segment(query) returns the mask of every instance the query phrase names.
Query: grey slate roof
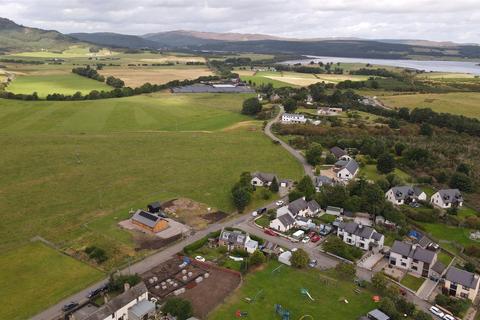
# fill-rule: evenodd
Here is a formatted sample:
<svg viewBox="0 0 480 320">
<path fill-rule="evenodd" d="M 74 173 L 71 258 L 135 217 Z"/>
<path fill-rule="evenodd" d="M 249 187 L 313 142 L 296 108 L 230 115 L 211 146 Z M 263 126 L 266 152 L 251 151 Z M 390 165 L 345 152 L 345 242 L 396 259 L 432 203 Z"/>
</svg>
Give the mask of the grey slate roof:
<svg viewBox="0 0 480 320">
<path fill-rule="evenodd" d="M 342 229 L 348 233 L 364 238 L 369 239 L 371 238 L 377 241 L 381 239 L 382 234 L 376 232 L 372 227 L 366 226 L 361 225 L 354 222 L 340 222 L 339 227 L 341 229 Z"/>
<path fill-rule="evenodd" d="M 368 318 L 372 319 L 373 320 L 388 320 L 391 318 L 385 314 L 381 311 L 377 309 L 374 309 L 368 313 Z"/>
<path fill-rule="evenodd" d="M 475 274 L 455 267 L 450 267 L 447 272 L 445 276 L 445 279 L 469 288 L 476 288 L 478 281 L 478 277 L 479 276 L 475 277 Z"/>
<path fill-rule="evenodd" d="M 329 177 L 321 175 L 322 176 L 315 176 L 315 180 L 314 183 L 316 187 L 318 187 L 326 185 L 333 185 L 334 183 L 333 179 Z"/>
<path fill-rule="evenodd" d="M 391 248 L 391 252 L 392 252 L 420 261 L 428 263 L 432 262 L 436 254 L 435 252 L 425 249 L 419 246 L 413 246 L 412 244 L 396 240 Z"/>
<path fill-rule="evenodd" d="M 220 235 L 220 240 L 227 242 L 232 245 L 243 246 L 245 243 L 247 236 L 243 233 L 237 230 L 233 231 L 223 230 L 222 231 Z"/>
<path fill-rule="evenodd" d="M 289 214 L 285 214 L 280 216 L 277 218 L 285 227 L 287 227 L 294 224 L 295 223 L 295 219 Z"/>
<path fill-rule="evenodd" d="M 103 320 L 109 316 L 129 303 L 142 295 L 147 292 L 147 286 L 142 282 L 139 283 L 125 292 L 115 297 L 104 305 L 96 310 L 95 312 L 85 318 L 77 320 Z"/>
<path fill-rule="evenodd" d="M 439 190 L 438 192 L 443 200 L 446 204 L 450 203 L 459 202 L 463 202 L 463 197 L 461 193 L 458 189 L 441 189 L 443 190 Z"/>
<path fill-rule="evenodd" d="M 314 200 L 312 200 L 307 203 L 309 209 L 313 212 L 314 212 L 321 209 L 320 205 Z"/>
<path fill-rule="evenodd" d="M 291 213 L 295 216 L 301 211 L 306 209 L 308 207 L 308 203 L 302 198 L 299 198 L 299 199 L 292 201 L 294 202 L 289 203 L 288 208 Z"/>
<path fill-rule="evenodd" d="M 274 178 L 276 178 L 276 175 L 271 173 L 254 172 L 252 175 L 252 179 L 254 177 L 256 177 L 265 183 L 269 183 L 273 181 Z M 278 177 L 277 180 L 278 182 Z"/>
<path fill-rule="evenodd" d="M 180 87 L 176 87 L 172 89 L 172 92 L 177 93 L 255 93 L 255 91 L 247 86 L 243 86 L 221 87 L 211 85 L 203 84 L 196 84 Z"/>
<path fill-rule="evenodd" d="M 353 175 L 358 169 L 359 167 L 358 163 L 353 159 L 347 161 L 345 160 L 340 160 L 335 163 L 335 166 L 341 169 L 345 168 L 347 170 Z"/>
<path fill-rule="evenodd" d="M 423 192 L 420 188 L 416 187 L 406 186 L 397 186 L 392 188 L 393 194 L 396 200 L 404 200 L 413 197 L 417 197 Z"/>
<path fill-rule="evenodd" d="M 446 267 L 442 262 L 438 261 L 432 266 L 432 270 L 439 274 L 440 275 L 442 275 L 446 268 Z"/>
<path fill-rule="evenodd" d="M 132 219 L 152 228 L 157 224 L 159 220 L 162 220 L 162 218 L 154 214 L 147 212 L 143 210 L 137 210 L 133 216 Z"/>
<path fill-rule="evenodd" d="M 331 148 L 330 151 L 336 158 L 339 158 L 344 155 L 347 155 L 347 152 L 339 147 L 337 146 L 335 146 Z"/>
</svg>

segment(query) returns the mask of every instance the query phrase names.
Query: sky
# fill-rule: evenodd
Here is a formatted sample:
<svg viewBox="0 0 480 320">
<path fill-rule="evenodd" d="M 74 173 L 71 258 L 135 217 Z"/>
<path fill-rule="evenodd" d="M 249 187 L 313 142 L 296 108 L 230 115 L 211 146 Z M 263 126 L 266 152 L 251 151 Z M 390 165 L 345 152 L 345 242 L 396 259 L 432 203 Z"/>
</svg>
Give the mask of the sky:
<svg viewBox="0 0 480 320">
<path fill-rule="evenodd" d="M 354 37 L 372 39 L 420 39 L 466 43 L 480 43 L 480 0 L 260 0 L 78 0 L 0 0 L 0 16 L 11 19 L 20 24 L 46 29 L 54 29 L 64 33 L 77 32 L 115 32 L 129 34 L 141 34 L 173 30 L 188 30 L 218 32 L 258 33 L 289 37 L 305 38 Z"/>
</svg>

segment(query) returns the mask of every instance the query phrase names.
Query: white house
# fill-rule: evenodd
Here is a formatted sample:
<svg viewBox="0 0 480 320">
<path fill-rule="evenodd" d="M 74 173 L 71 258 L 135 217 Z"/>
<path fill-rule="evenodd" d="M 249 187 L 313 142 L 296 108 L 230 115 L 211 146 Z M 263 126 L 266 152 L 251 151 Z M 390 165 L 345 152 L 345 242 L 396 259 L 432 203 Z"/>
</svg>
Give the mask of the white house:
<svg viewBox="0 0 480 320">
<path fill-rule="evenodd" d="M 407 186 L 396 186 L 387 191 L 385 195 L 386 199 L 390 202 L 395 205 L 400 205 L 407 204 L 412 202 L 421 201 L 426 201 L 427 197 L 426 193 L 421 190 L 421 189 L 417 187 Z"/>
<path fill-rule="evenodd" d="M 437 260 L 437 255 L 436 251 L 425 249 L 416 244 L 412 244 L 400 241 L 395 241 L 390 251 L 389 265 L 417 274 L 419 276 L 428 277 L 431 275 L 433 266 Z"/>
<path fill-rule="evenodd" d="M 336 116 L 340 113 L 343 112 L 343 109 L 341 108 L 321 107 L 317 109 L 317 113 L 318 115 L 327 116 Z"/>
<path fill-rule="evenodd" d="M 295 220 L 291 215 L 289 212 L 278 217 L 270 222 L 269 227 L 274 230 L 281 232 L 286 232 L 293 228 L 295 225 Z"/>
<path fill-rule="evenodd" d="M 248 236 L 247 235 L 247 239 L 245 243 L 245 248 L 247 252 L 251 254 L 255 252 L 258 248 L 258 241 L 252 239 Z"/>
<path fill-rule="evenodd" d="M 463 197 L 461 193 L 458 189 L 442 189 L 432 195 L 430 202 L 434 205 L 441 208 L 445 209 L 453 207 L 461 207 L 463 204 Z"/>
<path fill-rule="evenodd" d="M 345 181 L 349 181 L 353 179 L 357 174 L 359 170 L 359 166 L 357 162 L 353 159 L 349 159 L 351 160 L 340 160 L 335 163 L 335 166 L 334 171 L 339 179 Z"/>
<path fill-rule="evenodd" d="M 307 118 L 303 115 L 299 114 L 296 114 L 284 113 L 282 116 L 281 122 L 285 124 L 304 124 L 307 122 Z"/>
<path fill-rule="evenodd" d="M 86 317 L 82 318 L 82 320 L 131 320 L 143 319 L 154 314 L 156 305 L 148 300 L 148 291 L 146 285 L 142 282 L 131 288 L 126 283 L 125 287 L 125 291 L 121 294 L 115 297 L 94 311 Z"/>
<path fill-rule="evenodd" d="M 474 301 L 478 293 L 480 281 L 479 280 L 479 275 L 454 267 L 450 267 L 445 275 L 445 279 L 443 289 L 444 293 L 454 297 L 468 299 Z"/>
<path fill-rule="evenodd" d="M 369 250 L 375 247 L 379 249 L 383 248 L 384 242 L 384 236 L 371 227 L 362 225 L 354 222 L 340 222 L 338 227 L 337 234 L 344 242 L 350 245 L 358 247 L 364 250 Z"/>
<path fill-rule="evenodd" d="M 252 175 L 251 184 L 254 186 L 259 186 L 261 187 L 266 186 L 270 186 L 273 180 L 276 179 L 278 184 L 278 179 L 275 174 L 269 173 L 254 172 Z"/>
</svg>

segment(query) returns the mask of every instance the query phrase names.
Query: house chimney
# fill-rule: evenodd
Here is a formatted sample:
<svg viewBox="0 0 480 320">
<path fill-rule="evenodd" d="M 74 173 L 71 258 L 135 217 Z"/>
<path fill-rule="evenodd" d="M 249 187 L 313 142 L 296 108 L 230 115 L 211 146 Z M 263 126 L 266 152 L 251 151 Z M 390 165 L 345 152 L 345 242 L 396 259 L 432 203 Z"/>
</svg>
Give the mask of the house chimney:
<svg viewBox="0 0 480 320">
<path fill-rule="evenodd" d="M 124 285 L 124 292 L 128 291 L 130 288 L 130 284 L 127 282 L 125 282 Z"/>
</svg>

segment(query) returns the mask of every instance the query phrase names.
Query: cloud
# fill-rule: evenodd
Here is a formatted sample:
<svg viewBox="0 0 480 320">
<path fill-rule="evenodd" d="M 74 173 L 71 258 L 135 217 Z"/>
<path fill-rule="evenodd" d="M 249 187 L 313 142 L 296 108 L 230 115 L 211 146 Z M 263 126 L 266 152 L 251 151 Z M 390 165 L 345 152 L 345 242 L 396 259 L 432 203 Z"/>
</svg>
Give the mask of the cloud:
<svg viewBox="0 0 480 320">
<path fill-rule="evenodd" d="M 480 4 L 478 0 L 377 0 L 261 0 L 138 0 L 134 1 L 118 0 L 15 0 L 0 0 L 0 15 L 4 16 L 24 25 L 48 29 L 56 29 L 62 32 L 89 32 L 106 31 L 133 34 L 140 34 L 180 29 L 202 31 L 264 33 L 274 35 L 310 38 L 337 37 L 355 37 L 375 39 L 388 38 L 445 40 L 480 43 Z"/>
</svg>

